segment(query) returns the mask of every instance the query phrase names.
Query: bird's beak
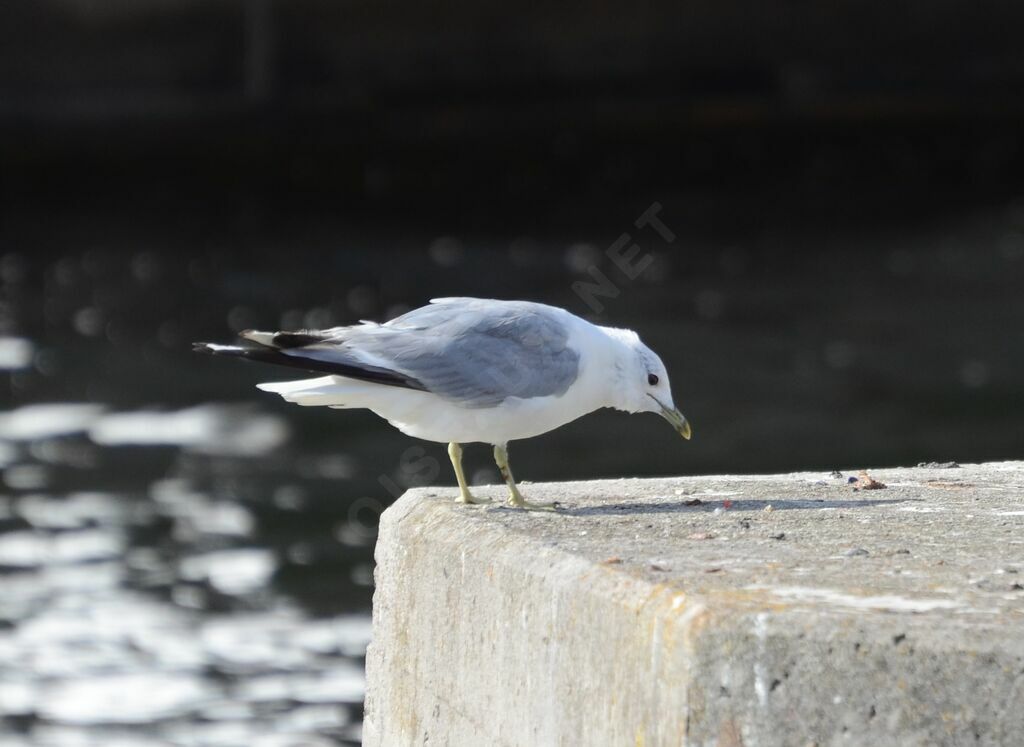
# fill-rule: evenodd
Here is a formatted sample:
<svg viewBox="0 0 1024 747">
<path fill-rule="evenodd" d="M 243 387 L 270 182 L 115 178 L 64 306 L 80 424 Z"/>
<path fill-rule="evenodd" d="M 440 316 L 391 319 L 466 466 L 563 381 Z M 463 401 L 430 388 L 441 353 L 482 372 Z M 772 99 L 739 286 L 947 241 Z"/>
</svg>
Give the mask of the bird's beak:
<svg viewBox="0 0 1024 747">
<path fill-rule="evenodd" d="M 655 398 L 661 408 L 660 414 L 678 431 L 683 438 L 689 440 L 692 435 L 692 430 L 688 421 L 678 409 L 667 407 Z"/>
</svg>

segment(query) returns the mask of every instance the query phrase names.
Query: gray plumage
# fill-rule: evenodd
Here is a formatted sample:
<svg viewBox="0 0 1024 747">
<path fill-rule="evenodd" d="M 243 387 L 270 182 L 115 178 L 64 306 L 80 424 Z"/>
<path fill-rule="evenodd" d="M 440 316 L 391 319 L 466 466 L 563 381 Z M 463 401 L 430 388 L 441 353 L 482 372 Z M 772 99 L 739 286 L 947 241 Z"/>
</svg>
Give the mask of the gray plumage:
<svg viewBox="0 0 1024 747">
<path fill-rule="evenodd" d="M 426 390 L 464 406 L 475 408 L 495 406 L 510 397 L 531 398 L 563 394 L 577 377 L 579 354 L 568 346 L 568 332 L 551 307 L 525 302 L 483 303 L 475 299 L 448 299 L 397 317 L 383 325 L 368 324 L 324 330 L 320 341 L 303 347 L 282 350 L 285 354 L 354 366 L 369 366 L 389 370 L 418 382 Z"/>
</svg>

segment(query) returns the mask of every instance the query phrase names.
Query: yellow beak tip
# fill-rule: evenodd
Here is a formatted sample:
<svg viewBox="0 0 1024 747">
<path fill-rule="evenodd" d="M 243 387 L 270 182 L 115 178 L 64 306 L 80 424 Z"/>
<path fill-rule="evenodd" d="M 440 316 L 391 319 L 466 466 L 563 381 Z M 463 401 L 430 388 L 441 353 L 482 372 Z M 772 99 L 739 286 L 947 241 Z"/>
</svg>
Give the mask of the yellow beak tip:
<svg viewBox="0 0 1024 747">
<path fill-rule="evenodd" d="M 692 431 L 690 423 L 680 411 L 676 408 L 668 408 L 661 404 L 661 416 L 667 420 L 680 434 L 685 439 L 689 440 L 692 435 Z"/>
</svg>

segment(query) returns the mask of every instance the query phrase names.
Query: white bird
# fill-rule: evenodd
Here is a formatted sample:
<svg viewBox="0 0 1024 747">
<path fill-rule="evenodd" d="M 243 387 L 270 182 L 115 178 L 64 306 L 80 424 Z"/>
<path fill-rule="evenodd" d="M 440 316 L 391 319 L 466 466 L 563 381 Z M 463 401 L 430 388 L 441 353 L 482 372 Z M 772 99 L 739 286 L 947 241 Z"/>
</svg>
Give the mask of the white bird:
<svg viewBox="0 0 1024 747">
<path fill-rule="evenodd" d="M 239 335 L 250 344 L 230 345 L 195 343 L 195 350 L 285 365 L 327 374 L 316 378 L 256 385 L 298 405 L 370 409 L 409 436 L 447 444 L 459 487 L 459 503 L 476 504 L 489 502 L 470 493 L 462 467 L 462 443 L 481 442 L 493 445 L 495 461 L 509 489 L 508 505 L 526 509 L 552 509 L 554 504 L 528 503 L 518 490 L 508 463 L 508 442 L 545 433 L 606 406 L 631 413 L 652 412 L 662 415 L 687 440 L 691 435 L 690 425 L 674 404 L 667 372 L 660 358 L 630 330 L 598 326 L 559 308 L 532 302 L 443 297 L 383 324 L 363 321 L 359 325 L 293 332 L 244 331 Z"/>
</svg>

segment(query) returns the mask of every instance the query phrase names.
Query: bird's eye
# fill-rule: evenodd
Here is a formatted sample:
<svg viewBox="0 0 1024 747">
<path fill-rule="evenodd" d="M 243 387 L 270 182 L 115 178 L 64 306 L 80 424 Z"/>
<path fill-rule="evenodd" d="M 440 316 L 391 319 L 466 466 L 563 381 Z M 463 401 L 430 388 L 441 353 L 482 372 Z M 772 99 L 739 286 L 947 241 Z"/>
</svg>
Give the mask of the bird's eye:
<svg viewBox="0 0 1024 747">
<path fill-rule="evenodd" d="M 648 381 L 649 385 L 653 386 L 659 384 L 659 377 L 652 373 L 648 375 Z"/>
</svg>

